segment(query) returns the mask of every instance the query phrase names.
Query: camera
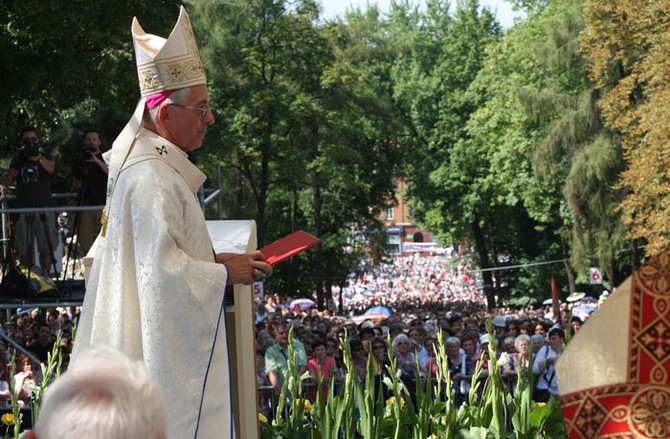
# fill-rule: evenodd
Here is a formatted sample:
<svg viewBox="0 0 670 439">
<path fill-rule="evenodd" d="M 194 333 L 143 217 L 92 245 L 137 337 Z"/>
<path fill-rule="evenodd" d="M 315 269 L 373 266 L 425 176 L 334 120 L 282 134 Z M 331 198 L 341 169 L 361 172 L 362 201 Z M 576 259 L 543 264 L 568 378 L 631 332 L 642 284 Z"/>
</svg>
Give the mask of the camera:
<svg viewBox="0 0 670 439">
<path fill-rule="evenodd" d="M 83 162 L 85 162 L 92 159 L 93 157 L 93 152 L 87 149 L 84 149 L 81 153 L 79 160 Z"/>
<path fill-rule="evenodd" d="M 24 143 L 24 147 L 22 151 L 23 154 L 27 157 L 36 157 L 40 155 L 40 144 L 38 143 L 33 143 L 30 139 L 26 139 L 22 142 Z"/>
</svg>

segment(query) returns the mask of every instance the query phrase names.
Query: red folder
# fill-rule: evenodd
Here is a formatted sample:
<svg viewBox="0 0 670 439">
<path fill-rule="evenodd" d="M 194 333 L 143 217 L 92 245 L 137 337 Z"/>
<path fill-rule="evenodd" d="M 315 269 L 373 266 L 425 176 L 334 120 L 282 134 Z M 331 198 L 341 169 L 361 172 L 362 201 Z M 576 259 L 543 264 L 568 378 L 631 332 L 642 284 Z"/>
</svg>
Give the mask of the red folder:
<svg viewBox="0 0 670 439">
<path fill-rule="evenodd" d="M 269 264 L 273 265 L 299 253 L 317 245 L 321 240 L 302 231 L 297 231 L 268 245 L 260 249 Z"/>
</svg>

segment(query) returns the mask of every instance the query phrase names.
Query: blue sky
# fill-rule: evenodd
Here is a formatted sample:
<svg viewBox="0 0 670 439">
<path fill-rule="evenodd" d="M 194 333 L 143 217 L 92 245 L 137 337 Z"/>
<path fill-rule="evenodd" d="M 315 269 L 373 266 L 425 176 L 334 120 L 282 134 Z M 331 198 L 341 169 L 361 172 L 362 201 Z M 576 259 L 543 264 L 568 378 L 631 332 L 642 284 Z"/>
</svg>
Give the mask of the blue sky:
<svg viewBox="0 0 670 439">
<path fill-rule="evenodd" d="M 323 7 L 323 18 L 327 19 L 331 19 L 338 15 L 342 15 L 350 6 L 359 7 L 364 10 L 368 2 L 371 4 L 377 4 L 384 13 L 390 8 L 391 0 L 321 0 Z M 514 18 L 521 15 L 517 12 L 512 11 L 512 6 L 509 2 L 502 0 L 480 0 L 480 5 L 489 7 L 493 11 L 504 28 L 508 28 L 512 26 Z M 423 0 L 413 0 L 413 2 L 423 4 Z M 452 1 L 453 6 L 456 1 Z"/>
</svg>

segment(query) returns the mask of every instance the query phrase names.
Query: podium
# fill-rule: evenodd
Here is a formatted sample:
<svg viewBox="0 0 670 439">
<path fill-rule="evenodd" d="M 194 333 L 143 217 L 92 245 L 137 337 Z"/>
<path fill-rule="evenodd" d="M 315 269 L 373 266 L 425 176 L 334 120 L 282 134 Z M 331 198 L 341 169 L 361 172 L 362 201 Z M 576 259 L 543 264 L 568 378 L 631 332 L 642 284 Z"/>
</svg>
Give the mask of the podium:
<svg viewBox="0 0 670 439">
<path fill-rule="evenodd" d="M 256 369 L 255 331 L 254 318 L 253 293 L 250 285 L 235 285 L 227 287 L 226 296 L 226 319 L 228 342 L 235 432 L 236 438 L 259 438 L 258 413 L 258 399 Z M 229 221 L 219 220 L 206 222 L 215 252 L 244 253 L 256 250 L 257 246 L 256 226 L 254 221 Z"/>
</svg>

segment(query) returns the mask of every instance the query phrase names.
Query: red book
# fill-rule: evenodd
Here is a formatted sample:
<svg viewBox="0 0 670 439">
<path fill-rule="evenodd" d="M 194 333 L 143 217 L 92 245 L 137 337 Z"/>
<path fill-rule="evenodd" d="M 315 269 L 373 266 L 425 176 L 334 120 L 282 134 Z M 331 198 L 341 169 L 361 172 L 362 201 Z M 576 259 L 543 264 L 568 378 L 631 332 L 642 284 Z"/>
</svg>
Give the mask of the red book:
<svg viewBox="0 0 670 439">
<path fill-rule="evenodd" d="M 270 265 L 273 265 L 299 253 L 317 245 L 321 240 L 302 231 L 297 231 L 268 245 L 260 249 L 259 249 L 264 255 Z"/>
</svg>

